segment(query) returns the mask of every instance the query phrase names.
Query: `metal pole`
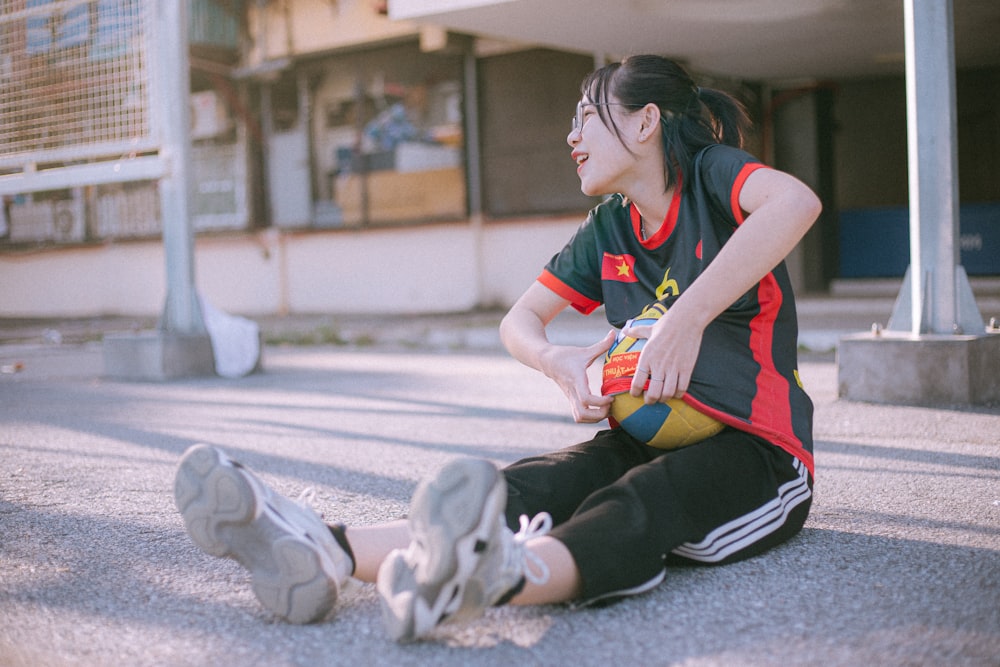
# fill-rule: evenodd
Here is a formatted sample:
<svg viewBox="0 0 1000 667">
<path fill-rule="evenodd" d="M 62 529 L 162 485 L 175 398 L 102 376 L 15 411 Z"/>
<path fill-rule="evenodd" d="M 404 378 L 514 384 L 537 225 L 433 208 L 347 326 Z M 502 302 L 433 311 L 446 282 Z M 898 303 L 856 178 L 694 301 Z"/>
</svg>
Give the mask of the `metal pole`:
<svg viewBox="0 0 1000 667">
<path fill-rule="evenodd" d="M 959 238 L 956 99 L 952 0 L 904 0 L 905 29 L 911 261 L 904 284 L 889 324 L 889 329 L 909 329 L 914 336 L 922 334 L 984 333 L 983 324 L 964 270 L 960 265 Z"/>
<path fill-rule="evenodd" d="M 164 331 L 188 334 L 202 334 L 205 329 L 195 288 L 194 271 L 194 244 L 190 205 L 191 184 L 189 171 L 191 160 L 190 135 L 190 83 L 187 0 L 159 0 L 157 4 L 157 50 L 160 78 L 159 95 L 155 102 L 163 115 L 162 134 L 162 153 L 167 166 L 167 175 L 159 183 L 166 272 L 166 300 L 160 327 Z"/>
<path fill-rule="evenodd" d="M 478 93 L 478 74 L 474 43 L 470 42 L 465 48 L 463 56 L 463 77 L 465 137 L 466 166 L 468 181 L 468 198 L 470 215 L 474 217 L 483 215 L 482 175 L 480 143 L 480 115 Z"/>
<path fill-rule="evenodd" d="M 482 169 L 480 143 L 480 106 L 478 96 L 478 72 L 474 41 L 470 40 L 465 46 L 463 52 L 463 79 L 465 147 L 465 162 L 470 228 L 475 264 L 475 302 L 477 306 L 484 306 L 489 298 L 486 291 L 485 260 L 485 230 L 483 208 Z"/>
</svg>

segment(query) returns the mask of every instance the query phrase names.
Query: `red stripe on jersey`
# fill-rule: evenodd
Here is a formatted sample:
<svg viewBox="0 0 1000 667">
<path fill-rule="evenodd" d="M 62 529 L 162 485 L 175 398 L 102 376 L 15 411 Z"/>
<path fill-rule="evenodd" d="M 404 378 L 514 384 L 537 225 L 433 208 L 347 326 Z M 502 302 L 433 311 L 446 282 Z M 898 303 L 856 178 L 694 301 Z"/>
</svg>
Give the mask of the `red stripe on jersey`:
<svg viewBox="0 0 1000 667">
<path fill-rule="evenodd" d="M 689 394 L 683 395 L 683 400 L 700 411 L 726 424 L 761 437 L 775 444 L 803 462 L 812 475 L 814 471 L 814 459 L 795 434 L 792 419 L 789 381 L 776 369 L 773 353 L 774 324 L 783 300 L 783 295 L 773 274 L 767 274 L 758 286 L 758 301 L 761 311 L 750 321 L 750 338 L 749 345 L 754 359 L 760 367 L 756 380 L 756 390 L 751 404 L 749 420 L 721 412 L 704 404 Z"/>
<path fill-rule="evenodd" d="M 633 203 L 629 205 L 630 214 L 633 230 L 643 246 L 649 248 L 655 248 L 662 244 L 671 234 L 677 226 L 682 193 L 682 182 L 678 174 L 678 182 L 675 187 L 671 202 L 662 224 L 655 234 L 647 239 L 642 239 L 641 228 L 642 217 Z"/>
<path fill-rule="evenodd" d="M 570 287 L 546 269 L 542 272 L 536 280 L 554 292 L 561 297 L 569 301 L 574 308 L 583 314 L 587 315 L 594 311 L 601 304 L 597 301 L 589 298 Z"/>
<path fill-rule="evenodd" d="M 789 452 L 803 460 L 812 472 L 812 463 L 801 442 L 794 434 L 791 410 L 789 381 L 776 368 L 773 352 L 775 322 L 783 301 L 783 295 L 774 275 L 769 273 L 759 284 L 757 298 L 761 311 L 750 321 L 750 349 L 760 368 L 757 378 L 757 388 L 751 407 L 751 422 L 766 424 L 783 436 L 781 444 L 785 444 Z"/>
<path fill-rule="evenodd" d="M 790 433 L 778 431 L 768 425 L 753 423 L 728 413 L 722 412 L 703 403 L 686 392 L 681 399 L 702 413 L 712 417 L 722 423 L 740 430 L 759 436 L 776 445 L 803 462 L 811 474 L 814 474 L 814 457 L 801 446 L 801 442 Z"/>
<path fill-rule="evenodd" d="M 731 202 L 730 200 L 731 212 L 738 226 L 745 220 L 744 212 L 739 203 L 739 196 L 742 188 L 750 174 L 760 168 L 768 168 L 767 165 L 759 163 L 748 163 L 743 166 L 736 179 L 731 190 Z"/>
<path fill-rule="evenodd" d="M 761 311 L 750 321 L 750 349 L 760 368 L 757 378 L 757 388 L 751 409 L 751 420 L 757 422 L 756 416 L 765 417 L 764 421 L 781 425 L 787 424 L 791 431 L 791 419 L 787 380 L 779 374 L 774 364 L 773 345 L 774 323 L 782 301 L 782 295 L 772 274 L 768 274 L 758 285 L 758 301 Z"/>
</svg>

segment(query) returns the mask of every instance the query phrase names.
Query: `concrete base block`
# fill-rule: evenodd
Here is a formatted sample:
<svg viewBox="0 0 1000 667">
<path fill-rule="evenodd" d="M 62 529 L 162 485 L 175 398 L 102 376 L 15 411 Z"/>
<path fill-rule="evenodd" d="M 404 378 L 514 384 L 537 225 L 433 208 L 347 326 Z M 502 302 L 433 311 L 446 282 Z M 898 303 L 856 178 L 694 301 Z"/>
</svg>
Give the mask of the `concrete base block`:
<svg viewBox="0 0 1000 667">
<path fill-rule="evenodd" d="M 176 378 L 215 375 L 215 362 L 209 334 L 184 334 L 162 331 L 143 331 L 134 333 L 110 334 L 103 338 L 103 354 L 105 375 L 116 379 L 162 381 Z"/>
<path fill-rule="evenodd" d="M 942 405 L 979 405 L 1000 403 L 1000 335 L 990 334 L 975 336 L 930 334 L 917 336 L 909 334 L 883 331 L 877 334 L 868 333 L 841 337 L 837 352 L 839 396 L 845 399 L 888 404 L 929 406 Z"/>
</svg>

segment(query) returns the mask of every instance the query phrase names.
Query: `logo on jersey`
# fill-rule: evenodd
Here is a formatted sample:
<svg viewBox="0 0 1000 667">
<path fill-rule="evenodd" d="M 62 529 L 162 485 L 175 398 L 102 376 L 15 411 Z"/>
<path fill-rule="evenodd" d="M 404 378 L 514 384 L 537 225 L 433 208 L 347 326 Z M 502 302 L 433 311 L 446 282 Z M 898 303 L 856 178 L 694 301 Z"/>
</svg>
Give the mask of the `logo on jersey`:
<svg viewBox="0 0 1000 667">
<path fill-rule="evenodd" d="M 657 288 L 655 293 L 658 301 L 666 297 L 677 296 L 680 294 L 680 289 L 677 281 L 669 277 L 670 269 L 668 268 L 665 273 L 663 280 Z"/>
<path fill-rule="evenodd" d="M 635 261 L 635 257 L 629 254 L 613 254 L 605 252 L 603 258 L 601 280 L 607 280 L 631 283 L 638 282 L 634 272 Z"/>
</svg>

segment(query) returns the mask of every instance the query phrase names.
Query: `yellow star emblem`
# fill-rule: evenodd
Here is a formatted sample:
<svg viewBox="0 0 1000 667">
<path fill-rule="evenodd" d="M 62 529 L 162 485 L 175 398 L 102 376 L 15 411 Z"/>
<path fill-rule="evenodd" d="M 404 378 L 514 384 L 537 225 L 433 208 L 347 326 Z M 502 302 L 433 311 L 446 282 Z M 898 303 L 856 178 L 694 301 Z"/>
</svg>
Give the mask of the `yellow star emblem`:
<svg viewBox="0 0 1000 667">
<path fill-rule="evenodd" d="M 630 274 L 630 270 L 629 266 L 626 262 L 622 262 L 617 268 L 619 277 L 620 276 L 628 277 Z"/>
</svg>

